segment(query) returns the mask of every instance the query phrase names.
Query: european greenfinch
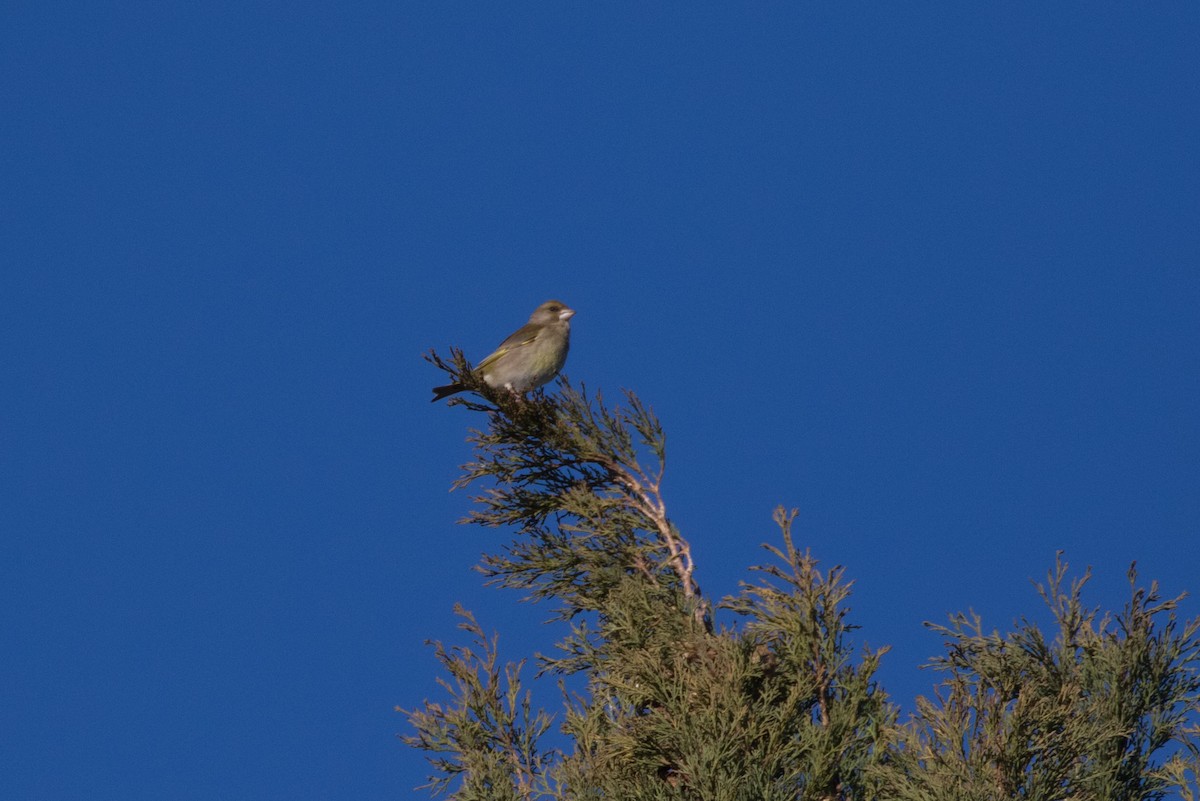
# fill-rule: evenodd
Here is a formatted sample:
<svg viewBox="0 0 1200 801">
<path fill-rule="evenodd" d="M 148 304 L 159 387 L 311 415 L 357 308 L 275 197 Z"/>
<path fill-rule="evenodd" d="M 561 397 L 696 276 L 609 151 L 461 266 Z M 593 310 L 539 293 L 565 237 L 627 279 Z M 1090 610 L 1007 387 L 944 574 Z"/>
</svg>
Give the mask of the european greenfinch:
<svg viewBox="0 0 1200 801">
<path fill-rule="evenodd" d="M 475 367 L 475 373 L 489 386 L 495 388 L 502 387 L 520 393 L 540 387 L 554 378 L 564 366 L 569 348 L 570 320 L 576 312 L 560 301 L 550 300 L 540 305 L 534 312 L 527 323 L 504 340 L 499 347 Z M 455 383 L 433 388 L 435 401 L 465 390 L 462 384 Z"/>
</svg>

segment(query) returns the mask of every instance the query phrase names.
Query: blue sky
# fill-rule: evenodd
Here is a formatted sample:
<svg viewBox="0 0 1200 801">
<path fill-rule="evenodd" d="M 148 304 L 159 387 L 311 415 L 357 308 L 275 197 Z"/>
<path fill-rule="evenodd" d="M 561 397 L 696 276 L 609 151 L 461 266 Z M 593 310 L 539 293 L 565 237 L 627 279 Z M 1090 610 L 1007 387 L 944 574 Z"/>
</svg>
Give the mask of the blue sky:
<svg viewBox="0 0 1200 801">
<path fill-rule="evenodd" d="M 577 308 L 568 375 L 612 396 L 628 386 L 656 409 L 668 431 L 667 501 L 711 597 L 729 594 L 763 556 L 775 504 L 800 507 L 797 535 L 826 565 L 843 564 L 856 583 L 853 617 L 870 645 L 893 645 L 880 679 L 906 711 L 934 677 L 918 669 L 941 645 L 921 624 L 971 606 L 995 627 L 1041 611 L 1032 586 L 1063 548 L 1074 567 L 1094 566 L 1091 602 L 1118 608 L 1131 560 L 1170 593 L 1198 589 L 1200 494 L 1200 10 L 1189 4 L 833 4 L 678 5 L 142 3 L 12 4 L 0 13 L 0 330 L 2 338 L 0 537 L 0 797 L 33 799 L 402 798 L 427 774 L 421 757 L 394 740 L 405 721 L 391 709 L 439 697 L 427 638 L 454 639 L 452 603 L 468 605 L 514 659 L 549 647 L 562 634 L 514 595 L 482 587 L 471 565 L 506 534 L 455 526 L 470 496 L 446 491 L 465 459 L 469 413 L 428 403 L 437 374 L 419 355 L 456 344 L 477 361 L 550 296 Z"/>
</svg>

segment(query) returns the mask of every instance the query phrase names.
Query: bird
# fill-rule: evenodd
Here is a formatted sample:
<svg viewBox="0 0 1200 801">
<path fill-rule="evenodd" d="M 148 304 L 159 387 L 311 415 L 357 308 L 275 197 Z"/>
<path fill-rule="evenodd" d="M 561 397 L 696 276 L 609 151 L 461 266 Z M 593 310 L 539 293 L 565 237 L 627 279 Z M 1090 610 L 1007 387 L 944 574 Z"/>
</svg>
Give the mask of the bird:
<svg viewBox="0 0 1200 801">
<path fill-rule="evenodd" d="M 565 364 L 569 348 L 570 328 L 569 320 L 577 313 L 559 300 L 548 300 L 540 305 L 529 318 L 528 322 L 504 340 L 495 351 L 484 359 L 473 371 L 490 387 L 501 388 L 520 393 L 540 387 L 555 377 Z M 467 389 L 463 384 L 458 382 L 433 388 L 434 402 Z"/>
</svg>

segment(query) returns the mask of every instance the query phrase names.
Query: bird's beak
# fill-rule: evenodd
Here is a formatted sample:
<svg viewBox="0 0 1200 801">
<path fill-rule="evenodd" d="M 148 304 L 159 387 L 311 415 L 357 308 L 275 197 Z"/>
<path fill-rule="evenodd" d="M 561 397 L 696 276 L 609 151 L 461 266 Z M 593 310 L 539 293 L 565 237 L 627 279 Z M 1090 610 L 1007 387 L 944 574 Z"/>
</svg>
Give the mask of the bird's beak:
<svg viewBox="0 0 1200 801">
<path fill-rule="evenodd" d="M 561 311 L 558 316 L 559 316 L 560 321 L 567 321 L 573 317 L 576 312 L 572 309 L 567 308 Z"/>
</svg>

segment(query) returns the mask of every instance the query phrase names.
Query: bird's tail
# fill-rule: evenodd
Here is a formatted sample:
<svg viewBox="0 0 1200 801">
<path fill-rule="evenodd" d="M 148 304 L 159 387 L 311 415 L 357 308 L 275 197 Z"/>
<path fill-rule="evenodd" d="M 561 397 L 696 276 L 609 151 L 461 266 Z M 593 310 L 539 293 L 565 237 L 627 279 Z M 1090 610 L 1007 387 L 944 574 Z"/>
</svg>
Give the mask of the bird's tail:
<svg viewBox="0 0 1200 801">
<path fill-rule="evenodd" d="M 431 402 L 436 402 L 451 395 L 464 391 L 466 389 L 463 385 L 456 383 L 446 385 L 433 388 L 434 397 L 431 400 Z"/>
</svg>

